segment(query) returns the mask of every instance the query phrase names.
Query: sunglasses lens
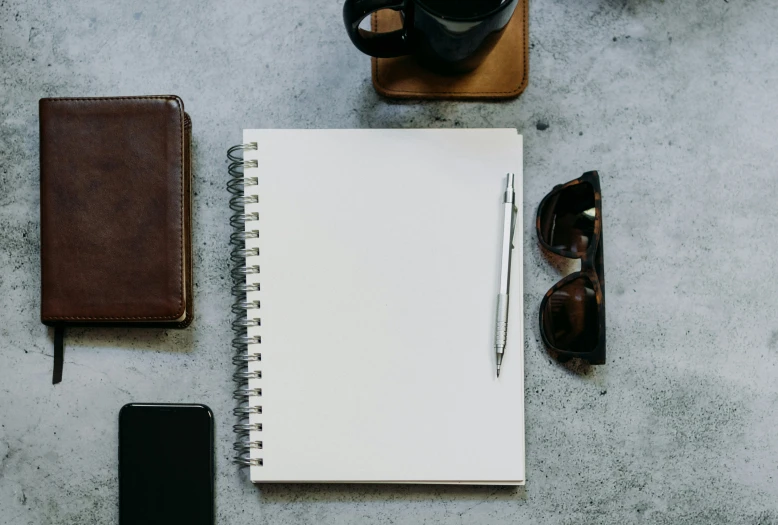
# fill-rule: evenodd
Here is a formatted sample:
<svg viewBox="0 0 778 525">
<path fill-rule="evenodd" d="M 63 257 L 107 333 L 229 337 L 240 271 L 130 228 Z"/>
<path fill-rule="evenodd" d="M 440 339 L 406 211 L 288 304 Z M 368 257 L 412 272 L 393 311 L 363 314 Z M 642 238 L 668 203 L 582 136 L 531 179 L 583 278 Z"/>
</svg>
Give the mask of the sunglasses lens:
<svg viewBox="0 0 778 525">
<path fill-rule="evenodd" d="M 545 336 L 549 343 L 557 349 L 572 352 L 589 352 L 595 349 L 599 340 L 599 313 L 594 286 L 589 278 L 582 275 L 561 287 L 548 297 L 543 310 L 543 325 Z"/>
<path fill-rule="evenodd" d="M 555 249 L 581 253 L 585 252 L 593 240 L 596 216 L 594 187 L 589 182 L 583 182 L 568 187 L 550 196 L 544 203 L 540 211 L 540 235 L 543 242 Z"/>
</svg>

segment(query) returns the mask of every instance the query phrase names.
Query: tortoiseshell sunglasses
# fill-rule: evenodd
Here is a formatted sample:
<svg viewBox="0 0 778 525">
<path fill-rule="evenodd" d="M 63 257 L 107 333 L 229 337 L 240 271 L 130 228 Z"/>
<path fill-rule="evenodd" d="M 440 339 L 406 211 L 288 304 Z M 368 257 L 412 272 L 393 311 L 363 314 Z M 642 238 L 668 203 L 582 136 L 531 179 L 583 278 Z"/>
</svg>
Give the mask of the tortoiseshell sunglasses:
<svg viewBox="0 0 778 525">
<path fill-rule="evenodd" d="M 577 356 L 593 365 L 606 364 L 606 351 L 602 207 L 599 175 L 597 171 L 590 171 L 583 174 L 580 178 L 555 187 L 541 202 L 538 208 L 536 226 L 540 244 L 546 249 L 563 257 L 581 260 L 581 270 L 565 277 L 550 289 L 541 302 L 539 319 L 542 339 L 547 346 L 557 352 L 559 361 L 565 361 Z"/>
</svg>

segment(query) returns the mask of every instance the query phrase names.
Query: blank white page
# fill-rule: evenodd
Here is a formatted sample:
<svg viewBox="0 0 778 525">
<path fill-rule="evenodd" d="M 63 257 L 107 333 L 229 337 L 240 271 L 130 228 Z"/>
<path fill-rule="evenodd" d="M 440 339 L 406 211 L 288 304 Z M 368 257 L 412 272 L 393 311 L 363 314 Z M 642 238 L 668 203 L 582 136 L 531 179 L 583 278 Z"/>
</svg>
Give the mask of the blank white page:
<svg viewBox="0 0 778 525">
<path fill-rule="evenodd" d="M 248 276 L 248 282 L 260 282 L 260 292 L 250 292 L 248 299 L 260 301 L 260 308 L 250 313 L 261 318 L 261 326 L 249 328 L 249 335 L 261 335 L 261 344 L 250 346 L 249 352 L 261 352 L 261 362 L 251 364 L 251 370 L 262 370 L 262 379 L 251 379 L 251 387 L 263 389 L 250 403 L 262 406 L 262 414 L 251 415 L 251 423 L 262 423 L 262 432 L 251 432 L 251 439 L 264 445 L 251 453 L 264 464 L 250 468 L 254 482 L 360 482 L 522 484 L 525 478 L 523 366 L 522 214 L 518 213 L 511 279 L 508 342 L 499 380 L 495 375 L 494 335 L 503 219 L 503 195 L 508 171 L 516 174 L 516 203 L 522 203 L 522 140 L 515 129 L 467 130 L 244 130 L 244 142 L 257 142 L 258 150 L 244 152 L 245 160 L 257 160 L 259 167 L 246 169 L 245 175 L 259 180 L 245 192 L 258 195 L 258 204 L 247 206 L 246 213 L 257 212 L 260 220 L 247 223 L 246 230 L 258 229 L 260 238 L 247 241 L 247 247 L 259 247 L 259 256 L 249 258 L 247 264 L 260 266 L 260 274 Z"/>
</svg>

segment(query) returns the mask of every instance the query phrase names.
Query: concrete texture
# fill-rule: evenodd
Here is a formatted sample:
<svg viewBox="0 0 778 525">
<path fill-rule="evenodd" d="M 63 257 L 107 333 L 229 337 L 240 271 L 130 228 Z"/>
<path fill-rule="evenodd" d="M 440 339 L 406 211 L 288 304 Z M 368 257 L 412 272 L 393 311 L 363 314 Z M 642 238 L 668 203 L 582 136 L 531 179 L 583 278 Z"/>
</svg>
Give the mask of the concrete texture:
<svg viewBox="0 0 778 525">
<path fill-rule="evenodd" d="M 778 229 L 778 95 L 778 3 L 773 1 L 535 0 L 531 7 L 531 63 L 529 88 L 519 100 L 507 103 L 394 103 L 379 99 L 370 85 L 368 60 L 350 45 L 340 24 L 340 0 L 264 2 L 114 2 L 90 0 L 68 2 L 0 0 L 0 487 L 0 524 L 108 524 L 117 521 L 117 414 L 122 404 L 133 401 L 203 402 L 216 411 L 218 524 L 485 523 L 541 523 L 778 524 L 778 323 L 775 313 L 778 284 L 774 237 Z M 528 484 L 525 489 L 389 486 L 275 485 L 257 488 L 230 462 L 232 417 L 227 239 L 229 235 L 225 151 L 241 138 L 241 127 L 431 127 L 516 127 L 525 135 L 524 217 Z M 72 330 L 68 337 L 64 383 L 50 385 L 52 332 L 39 323 L 38 98 L 48 96 L 162 94 L 180 94 L 194 122 L 197 321 L 188 331 Z M 551 360 L 539 341 L 536 314 L 542 294 L 560 277 L 560 265 L 540 254 L 533 231 L 534 207 L 549 189 L 592 168 L 601 169 L 605 220 L 609 363 L 600 367 L 562 366 Z"/>
</svg>

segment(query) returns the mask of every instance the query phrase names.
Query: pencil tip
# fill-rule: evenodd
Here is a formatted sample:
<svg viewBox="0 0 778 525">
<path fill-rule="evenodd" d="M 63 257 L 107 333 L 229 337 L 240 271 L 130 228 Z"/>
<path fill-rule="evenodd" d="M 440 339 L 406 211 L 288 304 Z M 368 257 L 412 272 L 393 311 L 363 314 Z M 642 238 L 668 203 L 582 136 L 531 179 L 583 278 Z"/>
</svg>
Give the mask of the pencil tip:
<svg viewBox="0 0 778 525">
<path fill-rule="evenodd" d="M 498 366 L 497 371 L 497 378 L 499 378 L 500 373 L 500 369 Z"/>
</svg>

